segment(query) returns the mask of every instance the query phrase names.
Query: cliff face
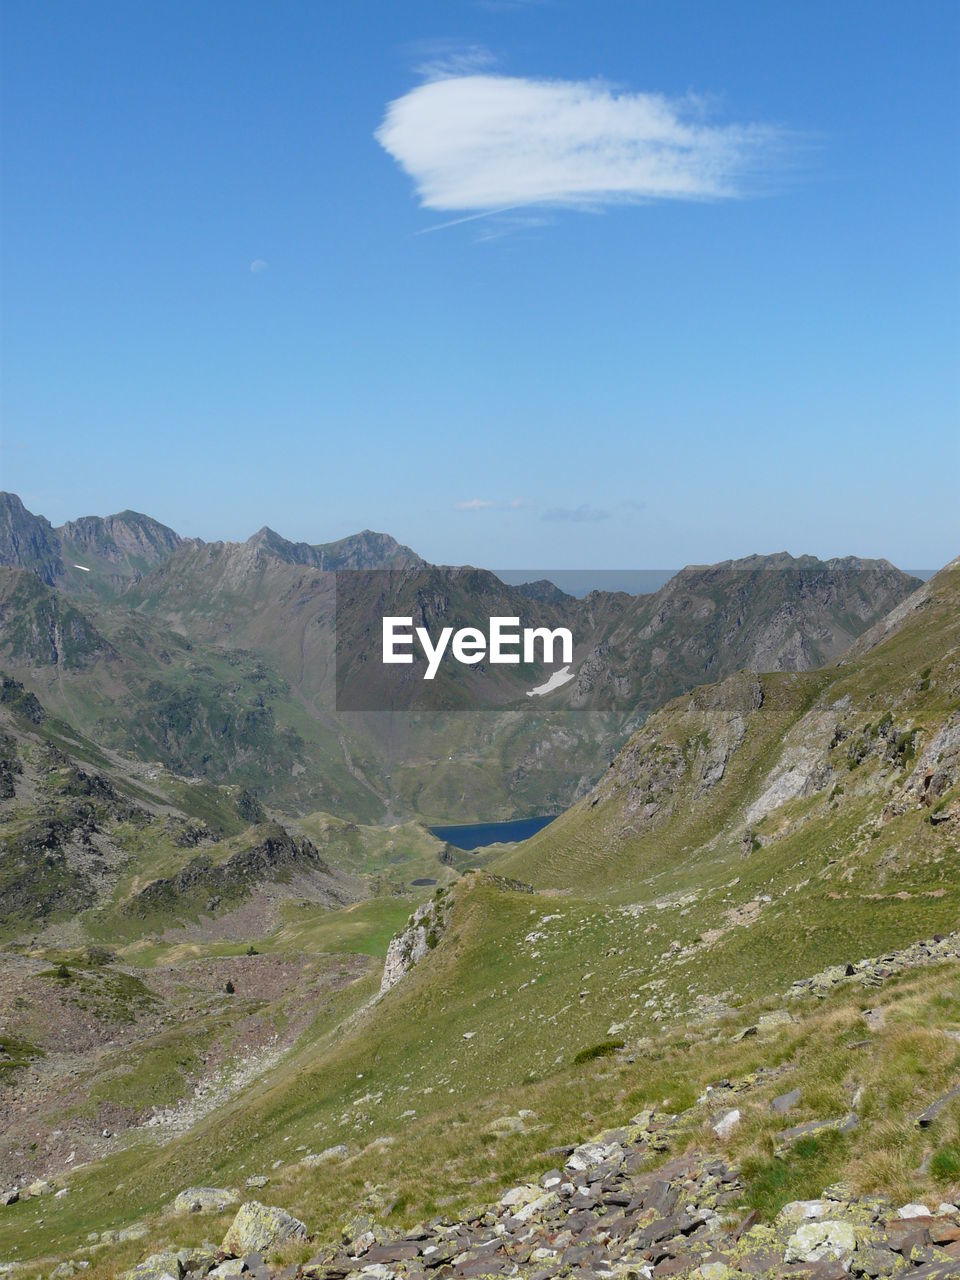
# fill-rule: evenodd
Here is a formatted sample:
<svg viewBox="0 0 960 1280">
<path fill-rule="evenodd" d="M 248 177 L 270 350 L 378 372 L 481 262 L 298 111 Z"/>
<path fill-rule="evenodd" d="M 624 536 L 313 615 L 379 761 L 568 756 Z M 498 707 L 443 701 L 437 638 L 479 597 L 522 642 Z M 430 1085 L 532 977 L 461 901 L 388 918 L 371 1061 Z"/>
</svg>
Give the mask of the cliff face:
<svg viewBox="0 0 960 1280">
<path fill-rule="evenodd" d="M 385 962 L 380 991 L 382 995 L 393 987 L 436 946 L 446 926 L 452 898 L 441 888 L 435 897 L 420 905 L 411 916 L 405 929 L 391 940 Z"/>
<path fill-rule="evenodd" d="M 64 569 L 59 538 L 49 521 L 28 511 L 16 494 L 0 493 L 0 564 L 13 568 L 27 569 L 35 573 L 44 582 L 51 586 L 62 574 Z"/>
</svg>

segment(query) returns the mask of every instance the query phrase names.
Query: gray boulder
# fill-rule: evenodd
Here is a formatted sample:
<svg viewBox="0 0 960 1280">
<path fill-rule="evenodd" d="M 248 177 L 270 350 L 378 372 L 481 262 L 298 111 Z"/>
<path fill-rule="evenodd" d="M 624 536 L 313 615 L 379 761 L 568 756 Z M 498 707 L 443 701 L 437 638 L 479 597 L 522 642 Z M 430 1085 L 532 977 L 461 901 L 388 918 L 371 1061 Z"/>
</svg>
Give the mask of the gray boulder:
<svg viewBox="0 0 960 1280">
<path fill-rule="evenodd" d="M 257 1250 L 263 1251 L 294 1240 L 305 1240 L 307 1236 L 306 1226 L 284 1210 L 273 1206 L 266 1206 L 256 1201 L 250 1201 L 241 1206 L 223 1241 L 223 1251 L 234 1256 L 241 1256 Z"/>
<path fill-rule="evenodd" d="M 177 1255 L 171 1251 L 165 1251 L 150 1256 L 140 1263 L 125 1273 L 124 1280 L 164 1280 L 167 1276 L 172 1280 L 178 1280 L 181 1274 L 179 1261 Z"/>
<path fill-rule="evenodd" d="M 177 1194 L 170 1209 L 173 1214 L 200 1213 L 211 1213 L 220 1212 L 238 1202 L 239 1198 L 236 1192 L 229 1189 L 206 1187 L 191 1187 Z"/>
</svg>

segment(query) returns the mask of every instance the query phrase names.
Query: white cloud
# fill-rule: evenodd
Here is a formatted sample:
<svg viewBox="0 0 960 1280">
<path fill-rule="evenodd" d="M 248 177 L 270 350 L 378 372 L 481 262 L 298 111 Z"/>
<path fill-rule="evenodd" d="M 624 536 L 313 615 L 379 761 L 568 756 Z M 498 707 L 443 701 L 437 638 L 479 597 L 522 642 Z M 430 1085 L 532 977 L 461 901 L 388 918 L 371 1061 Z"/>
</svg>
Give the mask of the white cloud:
<svg viewBox="0 0 960 1280">
<path fill-rule="evenodd" d="M 657 94 L 619 92 L 599 82 L 542 80 L 477 73 L 448 75 L 430 79 L 389 104 L 375 138 L 413 180 L 422 206 L 433 210 L 471 214 L 533 206 L 600 207 L 615 202 L 657 199 L 705 199 L 745 195 L 771 167 L 784 135 L 767 125 L 708 123 L 702 102 L 694 98 L 672 99 Z"/>
<path fill-rule="evenodd" d="M 611 511 L 594 507 L 588 504 L 584 503 L 570 509 L 557 507 L 547 509 L 543 514 L 542 519 L 550 521 L 566 521 L 578 523 L 602 521 L 611 517 Z"/>
<path fill-rule="evenodd" d="M 477 498 L 459 501 L 455 505 L 455 510 L 466 511 L 477 511 L 490 509 L 496 506 L 492 500 Z"/>
<path fill-rule="evenodd" d="M 254 274 L 259 274 L 267 270 L 269 264 L 264 259 L 256 258 L 250 264 L 250 272 Z"/>
<path fill-rule="evenodd" d="M 510 510 L 514 511 L 534 508 L 536 504 L 530 499 L 523 497 L 515 497 L 506 501 L 478 498 L 473 498 L 456 502 L 455 509 L 459 511 Z"/>
</svg>

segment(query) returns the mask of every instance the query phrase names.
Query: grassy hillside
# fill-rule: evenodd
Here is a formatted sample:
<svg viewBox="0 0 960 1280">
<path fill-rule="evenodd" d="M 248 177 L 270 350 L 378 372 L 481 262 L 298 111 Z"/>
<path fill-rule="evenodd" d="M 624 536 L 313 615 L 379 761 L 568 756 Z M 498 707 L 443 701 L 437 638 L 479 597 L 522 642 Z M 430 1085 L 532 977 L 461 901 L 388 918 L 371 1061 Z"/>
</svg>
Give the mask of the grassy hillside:
<svg viewBox="0 0 960 1280">
<path fill-rule="evenodd" d="M 745 1171 L 746 1203 L 769 1215 L 788 1199 L 816 1194 L 836 1178 L 901 1198 L 956 1196 L 960 1112 L 955 1101 L 929 1131 L 916 1128 L 916 1116 L 956 1081 L 960 1066 L 957 946 L 950 942 L 894 957 L 917 940 L 951 934 L 960 914 L 960 566 L 928 583 L 882 638 L 839 666 L 814 674 L 741 675 L 683 696 L 649 720 L 588 797 L 532 840 L 438 893 L 451 904 L 420 962 L 379 1000 L 379 952 L 408 907 L 392 897 L 324 916 L 318 927 L 302 909 L 262 940 L 272 955 L 319 965 L 334 950 L 370 958 L 356 979 L 325 1004 L 267 1073 L 184 1135 L 158 1147 L 148 1129 L 129 1133 L 123 1151 L 70 1177 L 70 1195 L 42 1212 L 30 1201 L 0 1215 L 0 1249 L 36 1254 L 81 1246 L 85 1232 L 146 1217 L 153 1239 L 217 1235 L 217 1223 L 151 1219 L 187 1184 L 235 1185 L 254 1172 L 271 1178 L 261 1197 L 292 1209 L 329 1238 L 358 1206 L 393 1224 L 492 1196 L 504 1183 L 551 1167 L 557 1143 L 574 1143 L 647 1107 L 684 1117 L 664 1138 L 658 1158 L 692 1144 L 725 1150 Z M 768 1109 L 771 1096 L 796 1087 L 801 1096 L 790 1122 L 830 1121 L 818 1135 L 781 1151 L 784 1120 Z M 708 1085 L 731 1080 L 745 1120 L 726 1140 L 712 1134 Z M 349 1147 L 346 1162 L 311 1169 L 301 1157 L 341 1142 Z M 143 1242 L 102 1260 L 103 1275 L 148 1250 Z M 836 1128 L 856 1100 L 856 1127 Z"/>
<path fill-rule="evenodd" d="M 832 667 L 810 673 L 738 676 L 676 700 L 648 720 L 589 796 L 499 865 L 503 871 L 544 887 L 583 883 L 630 892 L 633 884 L 652 884 L 664 866 L 673 874 L 696 852 L 695 869 L 701 875 L 705 850 L 711 863 L 772 849 L 781 860 L 811 837 L 823 846 L 823 829 L 850 828 L 850 860 L 881 861 L 883 848 L 901 839 L 899 821 L 917 826 L 920 841 L 941 838 L 929 828 L 930 800 L 949 808 L 952 789 L 939 779 L 935 798 L 922 783 L 927 768 L 937 768 L 944 748 L 953 759 L 953 718 L 957 715 L 960 569 L 951 567 L 927 584 L 882 643 Z"/>
</svg>

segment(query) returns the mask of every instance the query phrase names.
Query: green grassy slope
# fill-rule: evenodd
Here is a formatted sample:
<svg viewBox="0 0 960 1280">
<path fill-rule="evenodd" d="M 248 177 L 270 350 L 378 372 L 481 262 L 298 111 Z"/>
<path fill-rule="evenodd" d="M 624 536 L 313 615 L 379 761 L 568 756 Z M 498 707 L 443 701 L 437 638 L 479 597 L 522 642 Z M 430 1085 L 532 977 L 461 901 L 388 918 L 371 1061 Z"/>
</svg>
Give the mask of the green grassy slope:
<svg viewBox="0 0 960 1280">
<path fill-rule="evenodd" d="M 317 812 L 302 817 L 297 824 L 324 852 L 325 856 L 337 865 L 357 873 L 378 878 L 385 887 L 402 888 L 417 880 L 447 884 L 455 877 L 454 867 L 464 861 L 422 824 L 414 821 L 385 827 L 362 826 L 323 812 Z"/>
<path fill-rule="evenodd" d="M 805 838 L 803 829 L 849 827 L 857 850 L 869 860 L 880 861 L 882 849 L 898 842 L 900 828 L 887 819 L 914 821 L 907 812 L 925 798 L 918 789 L 917 762 L 960 706 L 957 651 L 960 640 L 960 568 L 949 568 L 924 587 L 896 629 L 878 645 L 842 663 L 816 672 L 757 676 L 743 674 L 675 700 L 652 717 L 626 747 L 592 794 L 497 865 L 504 872 L 543 887 L 582 884 L 630 891 L 632 884 L 652 884 L 663 866 L 675 875 L 694 852 L 698 876 L 704 863 L 739 855 L 744 845 L 776 846 L 780 857 Z M 789 801 L 765 818 L 751 808 L 779 781 Z M 860 831 L 864 819 L 874 820 L 875 829 Z M 813 837 L 820 847 L 826 843 L 822 832 Z"/>
</svg>

